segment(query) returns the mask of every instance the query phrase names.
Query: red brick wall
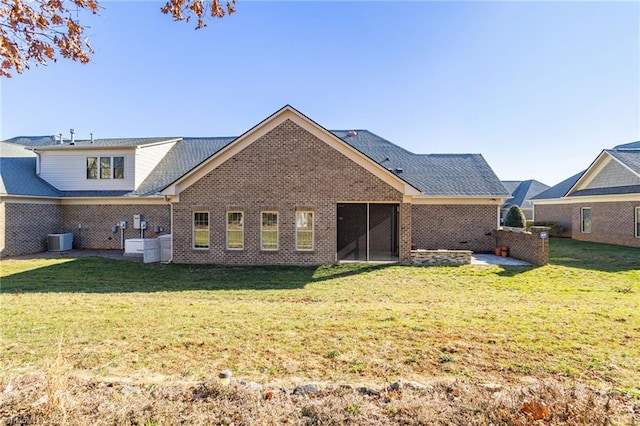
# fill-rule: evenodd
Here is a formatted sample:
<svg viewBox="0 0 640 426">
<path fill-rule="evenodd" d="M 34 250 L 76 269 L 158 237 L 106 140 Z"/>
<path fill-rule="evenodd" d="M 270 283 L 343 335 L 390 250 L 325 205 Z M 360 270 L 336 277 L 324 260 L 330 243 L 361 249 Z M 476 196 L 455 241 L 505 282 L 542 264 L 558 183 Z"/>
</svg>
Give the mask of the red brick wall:
<svg viewBox="0 0 640 426">
<path fill-rule="evenodd" d="M 495 244 L 494 237 L 490 235 L 497 226 L 498 214 L 498 207 L 490 205 L 412 205 L 412 239 L 417 249 L 445 249 L 470 250 L 478 252 L 492 252 Z"/>
<path fill-rule="evenodd" d="M 556 236 L 565 237 L 571 237 L 573 229 L 581 230 L 578 223 L 578 228 L 573 228 L 572 209 L 572 204 L 558 204 L 556 205 L 535 205 L 535 221 L 558 222 L 567 230 L 565 232 Z"/>
<path fill-rule="evenodd" d="M 74 233 L 74 248 L 91 249 L 120 249 L 121 245 L 120 238 L 120 229 L 116 233 L 112 233 L 112 226 L 121 221 L 127 221 L 128 226 L 124 233 L 124 239 L 135 238 L 140 238 L 140 230 L 133 229 L 133 214 L 141 214 L 148 225 L 147 229 L 144 234 L 145 238 L 155 238 L 171 231 L 170 220 L 170 204 L 148 205 L 150 204 L 132 205 L 101 204 L 99 205 L 62 205 L 62 231 Z M 163 232 L 157 233 L 153 232 L 154 225 L 164 228 Z M 78 230 L 78 224 L 82 224 L 82 228 Z"/>
<path fill-rule="evenodd" d="M 597 242 L 629 246 L 640 247 L 640 238 L 635 238 L 635 208 L 640 206 L 640 200 L 636 201 L 597 203 L 588 203 L 572 204 L 572 218 L 573 238 L 577 240 Z M 580 212 L 582 207 L 591 207 L 592 221 L 592 233 L 581 233 L 581 223 Z"/>
<path fill-rule="evenodd" d="M 523 260 L 531 263 L 535 265 L 544 265 L 548 264 L 549 252 L 549 227 L 532 226 L 531 232 L 523 233 L 519 233 L 503 230 L 498 230 L 494 231 L 497 238 L 497 246 L 504 246 L 508 247 L 510 257 Z M 547 233 L 546 238 L 541 238 L 541 232 Z"/>
<path fill-rule="evenodd" d="M 635 216 L 635 207 L 640 207 L 640 199 L 639 201 L 582 203 L 555 205 L 536 205 L 535 210 L 536 221 L 554 221 L 559 222 L 570 229 L 568 235 L 577 240 L 640 247 L 640 238 L 636 238 L 634 234 Z M 582 233 L 580 213 L 582 207 L 591 207 L 592 213 L 592 233 Z"/>
<path fill-rule="evenodd" d="M 338 202 L 373 202 L 402 203 L 402 194 L 291 121 L 287 120 L 237 154 L 181 193 L 179 203 L 174 204 L 174 261 L 181 263 L 258 264 L 311 264 L 332 263 L 336 261 L 336 211 Z M 315 249 L 312 253 L 295 251 L 295 213 L 297 209 L 315 211 Z M 225 249 L 225 214 L 227 210 L 244 210 L 245 248 L 241 251 L 233 251 Z M 260 251 L 260 214 L 262 210 L 279 211 L 279 250 L 275 252 Z M 210 211 L 210 250 L 192 250 L 192 211 Z M 406 205 L 400 205 L 400 219 L 400 256 L 408 258 L 410 247 L 406 246 L 408 230 Z"/>
<path fill-rule="evenodd" d="M 47 204 L 30 204 L 1 202 L 0 207 L 0 256 L 11 256 L 41 252 L 47 250 L 47 234 L 61 232 L 61 209 L 59 205 Z"/>
</svg>

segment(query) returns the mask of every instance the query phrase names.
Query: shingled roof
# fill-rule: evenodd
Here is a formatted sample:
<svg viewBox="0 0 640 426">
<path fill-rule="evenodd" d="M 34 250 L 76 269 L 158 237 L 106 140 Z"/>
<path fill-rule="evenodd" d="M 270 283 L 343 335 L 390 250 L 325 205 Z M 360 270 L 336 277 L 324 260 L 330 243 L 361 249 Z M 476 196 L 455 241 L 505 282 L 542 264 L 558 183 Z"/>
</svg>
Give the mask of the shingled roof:
<svg viewBox="0 0 640 426">
<path fill-rule="evenodd" d="M 534 200 L 560 198 L 564 196 L 575 184 L 578 180 L 587 170 L 584 170 L 568 178 L 547 190 L 542 192 L 536 196 L 535 196 L 530 199 Z"/>
<path fill-rule="evenodd" d="M 640 141 L 635 141 L 637 142 L 633 142 L 625 144 L 618 145 L 613 148 L 615 150 L 621 150 L 636 149 L 640 150 Z"/>
<path fill-rule="evenodd" d="M 0 195 L 7 195 L 35 196 L 44 197 L 60 197 L 61 195 L 59 191 L 48 183 L 36 175 L 36 155 L 21 145 L 10 143 L 0 142 Z"/>
<path fill-rule="evenodd" d="M 76 140 L 72 143 L 68 141 L 62 144 L 54 144 L 32 145 L 31 148 L 39 150 L 65 150 L 81 148 L 93 148 L 97 149 L 102 148 L 132 148 L 150 145 L 179 141 L 182 138 L 176 137 L 151 137 L 149 138 L 108 138 L 89 140 Z"/>
<path fill-rule="evenodd" d="M 495 174 L 480 154 L 414 154 L 366 130 L 347 131 L 343 130 L 333 130 L 332 133 L 356 149 L 396 174 L 420 190 L 425 196 L 448 197 L 482 196 L 501 197 L 510 195 Z"/>
<path fill-rule="evenodd" d="M 549 189 L 550 187 L 536 180 L 527 180 L 523 181 L 503 181 L 504 187 L 511 192 L 512 198 L 506 201 L 503 207 L 508 207 L 514 205 L 516 205 L 524 209 L 531 209 L 533 206 L 530 200 L 537 195 Z"/>
<path fill-rule="evenodd" d="M 155 168 L 136 190 L 133 194 L 144 195 L 148 195 L 156 193 L 181 177 L 234 140 L 236 137 L 214 137 L 212 138 L 184 138 L 178 143 L 176 143 Z"/>
<path fill-rule="evenodd" d="M 638 175 L 640 175 L 640 141 L 627 144 L 619 145 L 611 149 L 607 149 L 602 152 L 608 154 L 623 164 Z M 599 188 L 592 188 L 575 191 L 571 193 L 571 197 L 578 196 L 609 195 L 640 193 L 640 185 L 627 185 L 625 186 L 611 186 Z M 587 169 L 565 180 L 532 198 L 534 200 L 561 198 L 566 195 L 588 169 Z"/>
<path fill-rule="evenodd" d="M 425 196 L 440 197 L 504 197 L 510 195 L 492 170 L 480 154 L 414 154 L 366 130 L 349 131 L 343 130 L 329 131 L 345 142 L 420 190 Z M 135 191 L 58 191 L 51 187 L 44 192 L 50 194 L 52 190 L 60 197 L 102 197 L 125 196 L 147 196 L 155 194 L 178 179 L 235 140 L 235 137 L 169 138 L 138 138 L 96 139 L 93 143 L 83 140 L 79 141 L 73 146 L 67 143 L 60 146 L 52 135 L 40 137 L 19 137 L 8 140 L 15 146 L 21 144 L 33 149 L 74 149 L 90 147 L 131 147 L 179 140 Z M 31 176 L 42 182 L 35 174 L 35 158 L 32 158 Z M 26 167 L 21 173 L 26 173 L 30 168 Z M 37 190 L 32 190 L 36 196 Z"/>
<path fill-rule="evenodd" d="M 636 173 L 640 175 L 640 149 L 636 150 L 619 150 L 613 149 L 615 150 L 604 150 Z"/>
</svg>

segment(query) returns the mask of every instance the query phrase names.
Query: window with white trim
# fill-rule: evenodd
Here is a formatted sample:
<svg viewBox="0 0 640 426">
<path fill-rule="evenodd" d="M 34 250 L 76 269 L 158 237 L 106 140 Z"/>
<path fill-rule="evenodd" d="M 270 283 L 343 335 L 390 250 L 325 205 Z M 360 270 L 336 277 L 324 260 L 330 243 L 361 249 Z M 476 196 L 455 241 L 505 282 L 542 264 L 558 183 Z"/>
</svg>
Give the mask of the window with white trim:
<svg viewBox="0 0 640 426">
<path fill-rule="evenodd" d="M 193 249 L 210 249 L 210 240 L 209 217 L 209 212 L 197 211 L 199 212 L 193 212 Z"/>
<path fill-rule="evenodd" d="M 591 208 L 589 207 L 583 207 L 585 208 L 581 208 L 581 232 L 584 233 L 591 233 L 592 225 L 592 215 Z"/>
<path fill-rule="evenodd" d="M 112 174 L 111 173 L 111 157 L 100 157 L 100 179 L 111 179 Z"/>
<path fill-rule="evenodd" d="M 636 207 L 635 210 L 635 237 L 640 238 L 640 207 Z"/>
<path fill-rule="evenodd" d="M 98 179 L 98 158 L 96 157 L 87 157 L 87 179 Z"/>
<path fill-rule="evenodd" d="M 86 175 L 87 179 L 124 179 L 124 156 L 115 156 L 113 157 L 87 157 L 87 171 Z"/>
<path fill-rule="evenodd" d="M 116 156 L 114 157 L 113 158 L 113 178 L 116 179 L 124 179 L 124 157 L 122 156 Z"/>
<path fill-rule="evenodd" d="M 261 250 L 278 250 L 278 212 L 272 211 L 263 211 L 261 214 Z"/>
<path fill-rule="evenodd" d="M 296 250 L 301 251 L 312 251 L 314 248 L 314 213 L 311 211 L 296 211 L 295 225 L 296 227 Z"/>
<path fill-rule="evenodd" d="M 244 215 L 242 211 L 228 211 L 226 221 L 226 248 L 232 250 L 242 250 L 244 247 Z"/>
</svg>

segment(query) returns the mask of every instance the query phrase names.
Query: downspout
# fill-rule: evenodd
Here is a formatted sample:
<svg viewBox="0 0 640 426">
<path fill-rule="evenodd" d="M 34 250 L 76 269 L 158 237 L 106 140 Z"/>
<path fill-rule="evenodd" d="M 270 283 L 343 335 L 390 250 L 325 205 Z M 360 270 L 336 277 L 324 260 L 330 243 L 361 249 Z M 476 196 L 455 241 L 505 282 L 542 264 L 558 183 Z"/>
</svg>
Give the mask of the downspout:
<svg viewBox="0 0 640 426">
<path fill-rule="evenodd" d="M 169 201 L 170 207 L 170 236 L 171 234 L 170 245 L 171 252 L 170 259 L 167 261 L 163 263 L 168 264 L 173 262 L 173 252 L 174 248 L 173 243 L 174 236 L 173 231 L 173 225 L 174 221 L 173 214 L 173 204 L 170 200 L 170 196 L 165 196 L 165 200 Z"/>
</svg>

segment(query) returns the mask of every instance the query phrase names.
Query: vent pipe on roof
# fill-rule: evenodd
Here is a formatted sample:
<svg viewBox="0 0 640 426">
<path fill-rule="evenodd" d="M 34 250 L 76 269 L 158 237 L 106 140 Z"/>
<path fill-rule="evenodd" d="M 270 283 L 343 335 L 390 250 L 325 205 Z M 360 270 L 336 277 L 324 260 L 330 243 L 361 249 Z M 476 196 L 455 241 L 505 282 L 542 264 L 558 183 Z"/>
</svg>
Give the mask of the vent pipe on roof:
<svg viewBox="0 0 640 426">
<path fill-rule="evenodd" d="M 357 134 L 358 133 L 354 130 L 351 130 L 347 132 L 347 136 L 350 137 L 356 136 Z"/>
<path fill-rule="evenodd" d="M 63 134 L 61 133 L 59 133 L 59 144 L 63 144 L 64 143 L 63 138 Z"/>
<path fill-rule="evenodd" d="M 75 139 L 75 131 L 74 129 L 70 129 L 70 144 L 73 145 L 74 145 Z"/>
<path fill-rule="evenodd" d="M 90 133 L 90 143 L 94 143 L 94 140 L 93 133 Z"/>
</svg>

